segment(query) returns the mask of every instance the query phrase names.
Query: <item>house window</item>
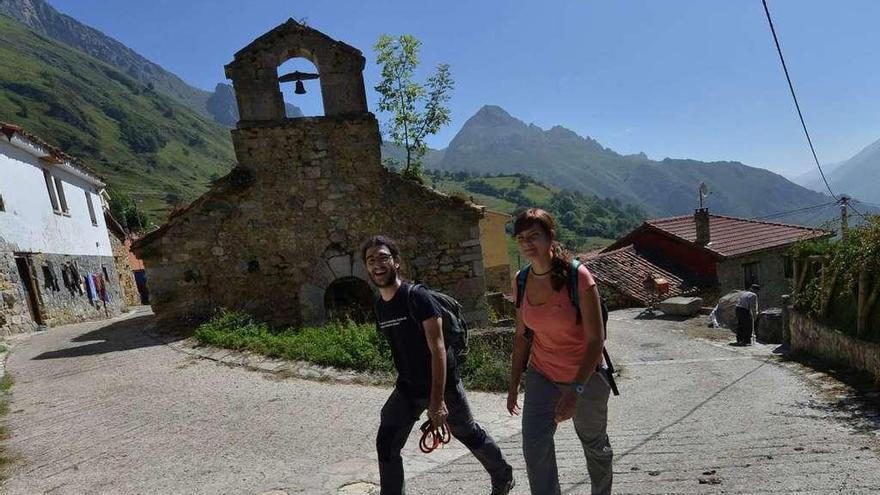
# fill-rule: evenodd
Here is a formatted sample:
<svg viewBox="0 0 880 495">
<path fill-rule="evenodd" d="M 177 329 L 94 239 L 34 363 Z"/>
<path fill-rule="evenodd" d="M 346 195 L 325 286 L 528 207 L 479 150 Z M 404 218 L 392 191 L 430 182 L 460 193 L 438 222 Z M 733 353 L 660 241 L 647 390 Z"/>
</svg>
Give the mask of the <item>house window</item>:
<svg viewBox="0 0 880 495">
<path fill-rule="evenodd" d="M 88 191 L 85 191 L 85 195 L 88 209 L 91 221 L 93 226 L 97 226 L 98 225 L 92 200 L 91 195 Z"/>
<path fill-rule="evenodd" d="M 54 178 L 55 187 L 58 198 L 60 205 L 61 211 L 66 214 L 69 214 L 69 209 L 67 204 L 66 197 L 64 192 L 63 183 L 59 178 L 55 177 Z"/>
<path fill-rule="evenodd" d="M 789 279 L 793 279 L 793 260 L 792 256 L 783 256 L 783 264 L 784 278 Z"/>
<path fill-rule="evenodd" d="M 53 210 L 56 212 L 60 212 L 61 211 L 59 207 L 58 199 L 56 195 L 55 186 L 53 179 L 48 170 L 43 170 L 44 176 L 45 181 Z"/>
<path fill-rule="evenodd" d="M 759 276 L 761 263 L 759 262 L 754 262 L 750 263 L 746 263 L 742 265 L 743 271 L 743 287 L 748 288 L 754 284 L 760 284 L 760 280 Z"/>
</svg>

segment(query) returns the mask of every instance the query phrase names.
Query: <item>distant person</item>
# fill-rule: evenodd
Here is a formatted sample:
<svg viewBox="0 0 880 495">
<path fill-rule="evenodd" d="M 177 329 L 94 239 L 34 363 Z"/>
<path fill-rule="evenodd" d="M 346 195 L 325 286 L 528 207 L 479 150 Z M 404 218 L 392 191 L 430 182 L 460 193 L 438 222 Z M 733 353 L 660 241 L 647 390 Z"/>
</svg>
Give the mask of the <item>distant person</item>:
<svg viewBox="0 0 880 495">
<path fill-rule="evenodd" d="M 757 284 L 752 284 L 749 290 L 744 290 L 740 294 L 736 304 L 737 327 L 736 338 L 736 342 L 731 344 L 737 346 L 749 346 L 752 342 L 752 335 L 754 331 L 758 308 L 757 295 L 761 287 Z"/>
<path fill-rule="evenodd" d="M 376 304 L 377 325 L 390 344 L 393 361 L 398 374 L 395 387 L 381 411 L 381 418 L 376 442 L 382 495 L 396 495 L 405 493 L 404 473 L 401 451 L 415 423 L 426 409 L 430 421 L 436 426 L 448 424 L 451 434 L 468 448 L 490 475 L 493 495 L 507 495 L 514 485 L 512 469 L 493 440 L 473 418 L 457 368 L 455 355 L 444 341 L 440 309 L 434 299 L 423 289 L 401 280 L 399 272 L 401 260 L 399 251 L 394 242 L 383 236 L 372 236 L 362 244 L 362 257 L 373 283 L 378 287 L 380 295 Z M 437 493 L 445 493 L 441 486 Z"/>
<path fill-rule="evenodd" d="M 559 423 L 572 419 L 585 456 L 593 494 L 611 494 L 613 453 L 607 434 L 607 404 L 611 389 L 610 383 L 603 373 L 604 332 L 599 295 L 595 281 L 585 266 L 581 265 L 576 270 L 579 307 L 575 308 L 569 293 L 568 280 L 574 267 L 571 255 L 563 251 L 556 239 L 555 223 L 548 213 L 539 209 L 530 209 L 517 216 L 514 225 L 514 235 L 520 252 L 529 262 L 522 299 L 518 304 L 507 408 L 512 415 L 519 415 L 518 395 L 523 372 L 526 376 L 522 426 L 523 452 L 532 495 L 557 495 L 561 493 L 557 467 L 554 437 Z M 518 284 L 513 292 L 519 295 Z"/>
</svg>

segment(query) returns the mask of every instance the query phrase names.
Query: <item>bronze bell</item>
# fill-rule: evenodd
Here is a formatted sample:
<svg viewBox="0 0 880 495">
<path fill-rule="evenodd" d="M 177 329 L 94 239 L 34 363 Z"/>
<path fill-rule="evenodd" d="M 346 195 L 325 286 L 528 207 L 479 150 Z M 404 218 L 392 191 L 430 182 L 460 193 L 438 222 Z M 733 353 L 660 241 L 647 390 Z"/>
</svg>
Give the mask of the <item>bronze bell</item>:
<svg viewBox="0 0 880 495">
<path fill-rule="evenodd" d="M 299 80 L 296 81 L 295 90 L 295 94 L 306 94 L 306 90 L 305 90 L 303 82 Z"/>
</svg>

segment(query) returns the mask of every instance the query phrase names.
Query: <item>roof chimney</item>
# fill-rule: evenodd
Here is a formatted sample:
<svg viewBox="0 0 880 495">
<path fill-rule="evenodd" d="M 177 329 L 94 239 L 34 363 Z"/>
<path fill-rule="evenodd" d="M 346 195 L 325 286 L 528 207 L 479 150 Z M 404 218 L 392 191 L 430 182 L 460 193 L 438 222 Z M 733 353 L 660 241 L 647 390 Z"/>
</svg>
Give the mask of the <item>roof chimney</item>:
<svg viewBox="0 0 880 495">
<path fill-rule="evenodd" d="M 710 241 L 710 228 L 708 208 L 700 208 L 695 210 L 694 218 L 696 229 L 696 243 L 702 246 L 706 246 Z"/>
</svg>

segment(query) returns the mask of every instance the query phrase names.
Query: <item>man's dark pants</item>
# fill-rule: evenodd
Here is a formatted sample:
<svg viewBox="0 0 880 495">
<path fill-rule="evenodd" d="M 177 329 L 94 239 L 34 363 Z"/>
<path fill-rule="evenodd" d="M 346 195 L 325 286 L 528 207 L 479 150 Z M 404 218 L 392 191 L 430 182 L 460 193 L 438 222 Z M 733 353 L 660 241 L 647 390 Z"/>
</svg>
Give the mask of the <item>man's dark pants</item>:
<svg viewBox="0 0 880 495">
<path fill-rule="evenodd" d="M 428 404 L 428 398 L 411 398 L 401 387 L 396 387 L 382 409 L 381 420 L 376 442 L 378 455 L 381 490 L 380 495 L 396 495 L 405 493 L 403 465 L 401 452 L 409 434 Z M 489 474 L 494 484 L 508 478 L 511 473 L 511 469 L 493 440 L 474 420 L 460 379 L 454 387 L 447 387 L 444 398 L 449 414 L 447 421 L 453 436 L 466 446 L 481 463 Z"/>
<path fill-rule="evenodd" d="M 736 307 L 737 325 L 737 342 L 742 344 L 751 343 L 752 331 L 753 331 L 751 310 L 741 307 Z"/>
</svg>

